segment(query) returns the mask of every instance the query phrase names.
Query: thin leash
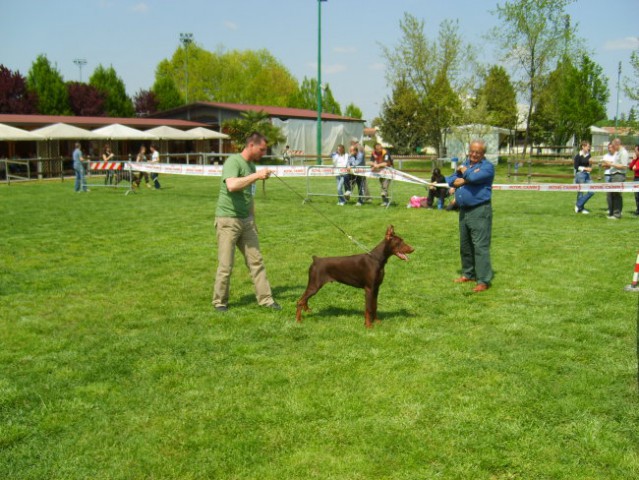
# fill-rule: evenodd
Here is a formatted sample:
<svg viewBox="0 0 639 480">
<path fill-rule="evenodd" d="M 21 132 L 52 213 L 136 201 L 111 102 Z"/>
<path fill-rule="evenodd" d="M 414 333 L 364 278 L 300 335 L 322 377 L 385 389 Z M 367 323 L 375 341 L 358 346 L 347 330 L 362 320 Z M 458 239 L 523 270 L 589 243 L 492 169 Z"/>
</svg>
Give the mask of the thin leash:
<svg viewBox="0 0 639 480">
<path fill-rule="evenodd" d="M 366 252 L 368 255 L 372 251 L 354 238 L 328 217 L 320 210 L 313 205 L 309 204 L 313 210 L 325 219 L 329 223 L 339 230 L 343 234 L 356 245 Z M 274 173 L 270 174 L 274 176 L 279 180 L 290 190 L 300 197 L 305 204 L 307 200 L 298 192 L 294 189 L 278 175 Z"/>
</svg>

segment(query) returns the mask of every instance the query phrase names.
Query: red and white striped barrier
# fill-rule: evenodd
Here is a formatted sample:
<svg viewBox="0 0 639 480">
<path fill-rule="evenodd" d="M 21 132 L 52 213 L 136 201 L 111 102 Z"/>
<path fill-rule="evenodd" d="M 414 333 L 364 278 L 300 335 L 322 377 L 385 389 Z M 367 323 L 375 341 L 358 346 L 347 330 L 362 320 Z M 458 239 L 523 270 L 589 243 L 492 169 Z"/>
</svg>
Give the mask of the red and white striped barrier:
<svg viewBox="0 0 639 480">
<path fill-rule="evenodd" d="M 626 291 L 630 291 L 639 292 L 639 251 L 638 253 L 635 265 L 632 283 L 625 288 Z"/>
<path fill-rule="evenodd" d="M 92 170 L 123 170 L 124 162 L 90 162 L 89 167 Z"/>
</svg>

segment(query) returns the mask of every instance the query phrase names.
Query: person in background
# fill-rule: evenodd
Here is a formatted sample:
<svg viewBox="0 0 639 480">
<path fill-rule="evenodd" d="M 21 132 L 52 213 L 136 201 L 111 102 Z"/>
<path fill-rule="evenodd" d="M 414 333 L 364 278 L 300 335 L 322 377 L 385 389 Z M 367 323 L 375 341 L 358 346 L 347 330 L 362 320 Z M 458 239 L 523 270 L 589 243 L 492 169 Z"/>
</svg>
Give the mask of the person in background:
<svg viewBox="0 0 639 480">
<path fill-rule="evenodd" d="M 104 150 L 102 154 L 102 162 L 110 162 L 114 159 L 114 155 L 109 144 L 104 145 Z M 114 178 L 114 171 L 107 168 L 104 183 L 106 185 L 112 185 Z"/>
<path fill-rule="evenodd" d="M 151 153 L 151 158 L 150 162 L 153 163 L 159 163 L 160 159 L 160 156 L 156 146 L 153 143 L 150 147 Z M 152 174 L 151 172 L 151 179 L 153 182 L 155 190 L 156 189 L 160 189 L 161 187 L 160 183 L 158 179 L 159 176 L 158 173 L 153 172 Z"/>
<path fill-rule="evenodd" d="M 350 187 L 346 185 L 348 181 L 349 174 L 340 174 L 336 176 L 337 184 L 338 206 L 344 206 L 350 195 Z M 335 168 L 346 168 L 348 165 L 348 155 L 346 154 L 344 145 L 340 144 L 337 148 L 337 152 L 331 154 L 332 161 Z"/>
<path fill-rule="evenodd" d="M 586 141 L 581 141 L 581 151 L 574 157 L 573 164 L 576 184 L 585 184 L 592 183 L 591 174 L 592 169 L 591 164 L 590 144 Z M 594 192 L 577 192 L 577 198 L 575 206 L 575 213 L 589 214 L 590 213 L 585 207 L 585 205 L 590 198 L 594 195 Z"/>
<path fill-rule="evenodd" d="M 355 206 L 362 206 L 365 198 L 365 192 L 363 184 L 366 178 L 360 175 L 355 175 L 349 174 L 349 185 L 348 190 L 351 190 L 354 182 L 358 189 L 358 199 Z M 348 163 L 347 165 L 349 169 L 364 166 L 364 154 L 360 155 L 356 143 L 352 142 L 349 150 Z"/>
<path fill-rule="evenodd" d="M 138 188 L 140 184 L 143 177 L 146 185 L 150 189 L 151 187 L 149 180 L 149 176 L 148 172 L 138 172 L 138 174 L 135 178 L 134 183 Z M 147 161 L 146 154 L 146 147 L 143 145 L 141 145 L 135 161 L 143 163 Z"/>
<path fill-rule="evenodd" d="M 255 182 L 268 179 L 273 172 L 267 168 L 257 171 L 255 163 L 263 157 L 267 150 L 266 137 L 254 131 L 248 138 L 241 153 L 232 155 L 226 160 L 223 166 L 220 189 L 215 216 L 215 224 L 218 247 L 218 266 L 216 275 L 212 303 L 217 312 L 224 312 L 228 310 L 230 286 L 230 278 L 233 270 L 235 249 L 238 248 L 243 255 L 255 288 L 258 305 L 280 311 L 282 307 L 274 301 L 270 285 L 267 278 L 264 262 L 260 251 L 257 228 L 254 217 Z"/>
<path fill-rule="evenodd" d="M 630 171 L 634 173 L 633 178 L 634 183 L 639 183 L 639 143 L 634 148 L 634 157 L 629 166 Z M 635 211 L 632 215 L 639 216 L 639 190 L 634 193 L 636 207 Z"/>
<path fill-rule="evenodd" d="M 85 176 L 85 171 L 84 166 L 82 162 L 87 161 L 83 156 L 80 142 L 75 142 L 75 148 L 72 154 L 73 162 L 73 167 L 75 174 L 75 180 L 74 189 L 77 194 L 81 191 L 86 192 L 90 191 L 87 187 Z"/>
<path fill-rule="evenodd" d="M 462 271 L 462 276 L 454 280 L 455 283 L 478 282 L 473 292 L 482 292 L 489 288 L 494 275 L 491 263 L 490 252 L 492 228 L 492 208 L 491 203 L 492 189 L 495 173 L 494 165 L 485 158 L 486 146 L 484 140 L 476 139 L 471 142 L 469 150 L 469 158 L 450 176 L 446 178 L 447 183 L 455 189 L 455 200 L 459 208 L 460 251 Z"/>
<path fill-rule="evenodd" d="M 432 185 L 429 188 L 427 200 L 428 208 L 433 208 L 435 198 L 437 198 L 437 209 L 444 209 L 444 201 L 448 194 L 449 187 L 443 186 L 445 187 Z M 440 168 L 435 167 L 432 172 L 430 183 L 446 184 L 446 178 L 442 174 Z"/>
<path fill-rule="evenodd" d="M 609 172 L 611 183 L 624 182 L 627 168 L 629 163 L 629 156 L 627 151 L 621 143 L 620 139 L 617 138 L 612 141 L 612 150 L 614 153 L 612 160 L 605 160 L 603 165 Z M 623 199 L 622 192 L 611 192 L 607 194 L 609 209 L 608 219 L 620 219 L 622 214 L 623 204 Z"/>
<path fill-rule="evenodd" d="M 371 156 L 371 160 L 369 164 L 373 172 L 377 172 L 385 168 L 393 166 L 393 162 L 389 153 L 384 149 L 380 143 L 376 143 Z M 388 192 L 390 186 L 391 180 L 387 178 L 379 178 L 381 189 L 381 195 L 382 201 L 381 206 L 388 207 L 390 202 Z"/>
</svg>

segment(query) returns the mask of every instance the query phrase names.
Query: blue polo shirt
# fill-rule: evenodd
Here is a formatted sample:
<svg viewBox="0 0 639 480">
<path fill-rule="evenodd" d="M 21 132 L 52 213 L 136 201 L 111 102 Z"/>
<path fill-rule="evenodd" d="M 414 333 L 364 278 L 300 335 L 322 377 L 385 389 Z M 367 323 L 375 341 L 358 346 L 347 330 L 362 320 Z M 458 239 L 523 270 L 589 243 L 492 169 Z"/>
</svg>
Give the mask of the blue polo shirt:
<svg viewBox="0 0 639 480">
<path fill-rule="evenodd" d="M 464 178 L 466 183 L 455 190 L 455 199 L 460 208 L 468 208 L 490 202 L 492 194 L 492 185 L 494 180 L 495 172 L 493 164 L 484 158 L 482 160 L 471 166 L 470 161 L 467 159 L 460 165 L 468 168 L 463 175 L 457 171 L 446 178 L 446 182 L 452 187 L 456 178 Z"/>
</svg>

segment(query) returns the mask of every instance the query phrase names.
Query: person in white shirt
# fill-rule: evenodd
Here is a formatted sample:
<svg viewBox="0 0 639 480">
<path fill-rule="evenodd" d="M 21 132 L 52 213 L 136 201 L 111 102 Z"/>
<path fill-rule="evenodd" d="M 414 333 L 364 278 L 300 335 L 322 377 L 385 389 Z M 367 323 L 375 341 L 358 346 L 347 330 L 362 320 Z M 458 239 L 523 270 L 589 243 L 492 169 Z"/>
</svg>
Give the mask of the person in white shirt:
<svg viewBox="0 0 639 480">
<path fill-rule="evenodd" d="M 160 159 L 160 155 L 155 145 L 151 145 L 150 147 L 151 153 L 151 158 L 150 162 L 153 163 L 159 163 Z M 153 182 L 155 190 L 156 189 L 160 189 L 161 187 L 158 178 L 159 175 L 156 173 L 151 173 L 151 179 Z"/>
<path fill-rule="evenodd" d="M 603 165 L 609 173 L 610 182 L 615 183 L 620 182 L 624 182 L 627 168 L 629 163 L 629 155 L 627 151 L 623 146 L 620 139 L 616 138 L 611 142 L 614 155 L 612 159 L 604 157 Z M 607 194 L 608 202 L 608 219 L 620 219 L 622 214 L 623 204 L 623 197 L 621 192 L 611 192 Z"/>
<path fill-rule="evenodd" d="M 343 191 L 348 179 L 348 173 L 344 173 L 336 176 L 337 182 L 338 205 L 341 206 L 345 205 L 347 200 L 347 195 L 350 195 L 350 191 L 346 192 Z M 344 145 L 340 144 L 337 148 L 337 152 L 335 152 L 331 155 L 333 164 L 333 167 L 340 168 L 347 168 L 348 164 L 348 154 L 346 154 Z"/>
</svg>

